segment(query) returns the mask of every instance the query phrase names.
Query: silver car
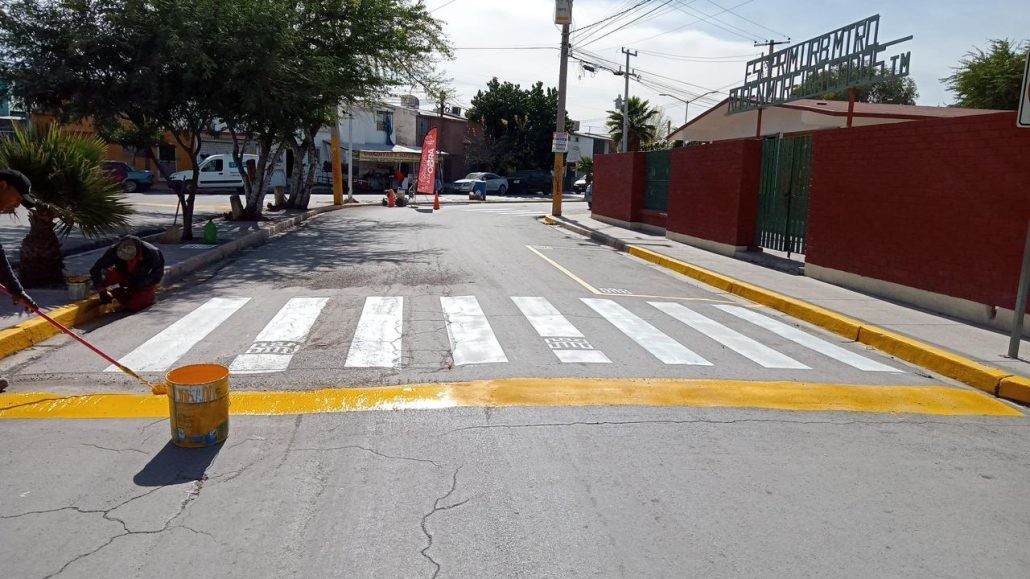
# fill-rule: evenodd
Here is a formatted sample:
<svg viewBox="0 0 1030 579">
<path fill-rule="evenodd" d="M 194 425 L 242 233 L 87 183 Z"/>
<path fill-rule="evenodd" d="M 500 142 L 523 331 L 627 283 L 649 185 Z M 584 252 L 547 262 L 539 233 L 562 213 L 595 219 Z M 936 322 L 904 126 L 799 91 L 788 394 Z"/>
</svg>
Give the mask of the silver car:
<svg viewBox="0 0 1030 579">
<path fill-rule="evenodd" d="M 485 182 L 487 193 L 495 193 L 499 195 L 505 195 L 509 188 L 508 180 L 505 178 L 492 173 L 480 172 L 476 172 L 467 174 L 463 179 L 456 180 L 454 183 L 455 189 L 460 193 L 467 193 L 472 191 L 473 187 L 476 182 Z"/>
</svg>

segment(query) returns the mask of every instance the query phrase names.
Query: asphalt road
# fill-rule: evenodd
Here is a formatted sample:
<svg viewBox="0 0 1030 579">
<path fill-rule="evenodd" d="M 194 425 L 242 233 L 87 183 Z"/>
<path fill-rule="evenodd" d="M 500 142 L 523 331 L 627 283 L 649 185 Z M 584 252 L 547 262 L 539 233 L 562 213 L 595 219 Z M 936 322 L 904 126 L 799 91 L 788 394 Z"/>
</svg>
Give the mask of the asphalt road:
<svg viewBox="0 0 1030 579">
<path fill-rule="evenodd" d="M 0 561 L 10 577 L 173 577 L 198 574 L 243 577 L 524 577 L 635 576 L 776 577 L 1025 577 L 1030 561 L 1029 444 L 1026 416 L 958 416 L 812 411 L 799 402 L 793 410 L 680 407 L 457 408 L 234 417 L 226 444 L 203 450 L 179 450 L 168 443 L 168 420 L 0 420 Z M 264 373 L 233 373 L 232 384 L 238 390 L 340 388 L 514 377 L 685 378 L 825 384 L 964 388 L 899 361 L 548 226 L 533 218 L 545 205 L 448 207 L 437 213 L 375 207 L 329 214 L 165 292 L 156 306 L 132 317 L 108 319 L 88 329 L 87 338 L 156 379 L 162 368 L 197 362 L 216 362 Z M 140 388 L 76 345 L 59 338 L 2 361 L 14 392 L 139 392 Z"/>
</svg>

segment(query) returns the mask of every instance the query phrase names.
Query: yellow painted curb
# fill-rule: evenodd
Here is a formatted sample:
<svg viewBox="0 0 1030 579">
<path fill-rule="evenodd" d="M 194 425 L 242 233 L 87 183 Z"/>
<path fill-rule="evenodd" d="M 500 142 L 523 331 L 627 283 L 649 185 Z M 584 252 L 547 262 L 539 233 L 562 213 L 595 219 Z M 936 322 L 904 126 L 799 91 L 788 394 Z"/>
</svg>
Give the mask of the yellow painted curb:
<svg viewBox="0 0 1030 579">
<path fill-rule="evenodd" d="M 0 358 L 5 357 L 52 337 L 61 331 L 41 318 L 35 317 L 19 324 L 0 330 Z M 100 302 L 98 298 L 92 297 L 46 312 L 53 319 L 68 327 L 88 321 L 97 317 L 100 310 Z"/>
<path fill-rule="evenodd" d="M 731 278 L 650 250 L 627 244 L 626 251 L 630 254 L 732 294 L 766 306 L 823 328 L 841 336 L 876 348 L 893 356 L 1003 398 L 1030 404 L 1030 387 L 1026 378 L 1014 376 L 1009 372 L 985 365 L 925 343 L 857 320 L 818 306 Z M 547 224 L 560 224 L 555 220 L 546 216 Z"/>
<path fill-rule="evenodd" d="M 229 409 L 233 415 L 282 415 L 382 410 L 424 410 L 463 407 L 491 408 L 502 407 L 629 406 L 662 407 L 751 408 L 791 411 L 885 413 L 954 416 L 991 416 L 1020 417 L 1024 415 L 1008 405 L 976 391 L 940 385 L 928 386 L 881 386 L 822 384 L 791 382 L 754 382 L 731 380 L 513 379 L 371 388 L 342 388 L 307 391 L 231 392 Z M 140 394 L 96 394 L 65 396 L 43 393 L 0 394 L 0 419 L 104 419 L 161 418 L 169 416 L 166 397 Z"/>
<path fill-rule="evenodd" d="M 957 380 L 991 394 L 997 394 L 998 386 L 1001 380 L 1011 375 L 1011 373 L 987 366 L 908 337 L 873 326 L 862 326 L 858 341 L 899 358 Z"/>
<path fill-rule="evenodd" d="M 998 396 L 1007 399 L 1030 405 L 1030 379 L 1016 376 L 1008 376 L 1000 381 L 998 388 Z"/>
</svg>

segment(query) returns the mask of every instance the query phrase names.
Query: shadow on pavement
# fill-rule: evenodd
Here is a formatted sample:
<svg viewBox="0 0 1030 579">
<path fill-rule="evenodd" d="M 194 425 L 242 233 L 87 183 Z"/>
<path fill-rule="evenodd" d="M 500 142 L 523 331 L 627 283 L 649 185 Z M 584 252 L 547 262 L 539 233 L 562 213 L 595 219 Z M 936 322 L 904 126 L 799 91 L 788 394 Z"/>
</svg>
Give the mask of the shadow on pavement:
<svg viewBox="0 0 1030 579">
<path fill-rule="evenodd" d="M 180 448 L 169 441 L 133 479 L 136 485 L 145 487 L 162 486 L 200 480 L 204 478 L 207 469 L 221 450 L 224 443 L 213 446 L 201 448 Z"/>
</svg>

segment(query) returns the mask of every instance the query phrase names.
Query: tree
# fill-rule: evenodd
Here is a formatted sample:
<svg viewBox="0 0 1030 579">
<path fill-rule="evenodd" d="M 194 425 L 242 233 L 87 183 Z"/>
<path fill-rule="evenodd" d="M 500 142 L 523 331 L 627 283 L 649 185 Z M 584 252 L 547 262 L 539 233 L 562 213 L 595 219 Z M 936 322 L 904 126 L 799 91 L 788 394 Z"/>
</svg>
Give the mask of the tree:
<svg viewBox="0 0 1030 579">
<path fill-rule="evenodd" d="M 631 96 L 627 105 L 629 124 L 628 151 L 639 151 L 642 145 L 656 140 L 658 129 L 656 125 L 657 118 L 660 114 L 658 110 L 651 107 L 648 101 L 636 96 Z M 619 111 L 608 111 L 608 118 L 606 123 L 610 133 L 617 144 L 621 144 L 623 136 L 623 112 Z"/>
<path fill-rule="evenodd" d="M 593 161 L 591 157 L 581 156 L 576 164 L 576 168 L 578 173 L 584 174 L 588 174 L 593 172 Z"/>
<path fill-rule="evenodd" d="M 246 201 L 244 219 L 260 219 L 267 185 L 284 148 L 310 153 L 309 168 L 314 165 L 314 137 L 319 127 L 332 122 L 337 104 L 377 100 L 392 87 L 432 82 L 436 60 L 451 55 L 439 21 L 432 16 L 423 4 L 397 0 L 303 0 L 294 3 L 281 0 L 236 0 L 225 7 L 225 35 L 235 39 L 249 39 L 225 47 L 222 54 L 231 67 L 220 87 L 211 97 L 217 114 L 234 140 L 234 154 L 239 165 L 244 144 L 251 142 L 258 144 L 257 175 L 245 179 Z"/>
<path fill-rule="evenodd" d="M 466 113 L 467 119 L 482 126 L 481 144 L 485 147 L 474 160 L 479 162 L 481 168 L 492 171 L 523 169 L 546 169 L 554 163 L 551 142 L 557 110 L 558 95 L 556 89 L 544 87 L 541 81 L 526 89 L 510 82 L 501 82 L 495 77 L 488 82 L 486 91 L 478 91 Z M 572 120 L 566 119 L 566 131 L 572 128 Z"/>
<path fill-rule="evenodd" d="M 141 150 L 156 162 L 155 151 L 168 133 L 192 164 L 193 178 L 176 192 L 183 210 L 183 240 L 192 240 L 192 217 L 199 170 L 198 156 L 205 135 L 211 131 L 213 116 L 207 97 L 219 86 L 221 78 L 218 43 L 228 42 L 219 33 L 218 0 L 127 0 L 19 0 L 2 4 L 9 18 L 0 19 L 0 43 L 7 49 L 2 58 L 3 74 L 14 82 L 14 92 L 35 112 L 49 112 L 64 120 L 89 120 L 104 139 Z M 163 177 L 168 181 L 169 173 L 157 162 Z"/>
<path fill-rule="evenodd" d="M 967 53 L 954 70 L 952 75 L 941 80 L 957 98 L 956 106 L 974 108 L 1005 110 L 1014 110 L 1018 108 L 1024 65 L 1027 53 L 1030 49 L 1030 42 L 1015 43 L 1007 39 L 990 40 L 987 53 L 977 47 Z"/>
<path fill-rule="evenodd" d="M 909 77 L 904 77 L 886 74 L 874 69 L 872 73 L 873 80 L 871 84 L 854 87 L 856 102 L 887 104 L 914 105 L 919 94 L 915 81 Z M 837 67 L 814 76 L 795 88 L 791 93 L 799 98 L 815 98 L 823 100 L 842 101 L 850 100 L 848 89 L 819 92 L 821 88 L 839 86 L 845 83 L 843 68 Z"/>
<path fill-rule="evenodd" d="M 22 244 L 20 254 L 20 279 L 27 287 L 35 287 L 63 283 L 63 262 L 58 234 L 65 235 L 76 227 L 89 238 L 124 230 L 133 209 L 122 199 L 120 185 L 103 174 L 101 162 L 106 152 L 106 144 L 99 138 L 82 136 L 62 131 L 56 124 L 44 129 L 34 130 L 16 129 L 13 136 L 0 139 L 0 165 L 21 171 L 33 183 L 33 192 L 41 203 L 29 212 L 30 229 Z"/>
</svg>

